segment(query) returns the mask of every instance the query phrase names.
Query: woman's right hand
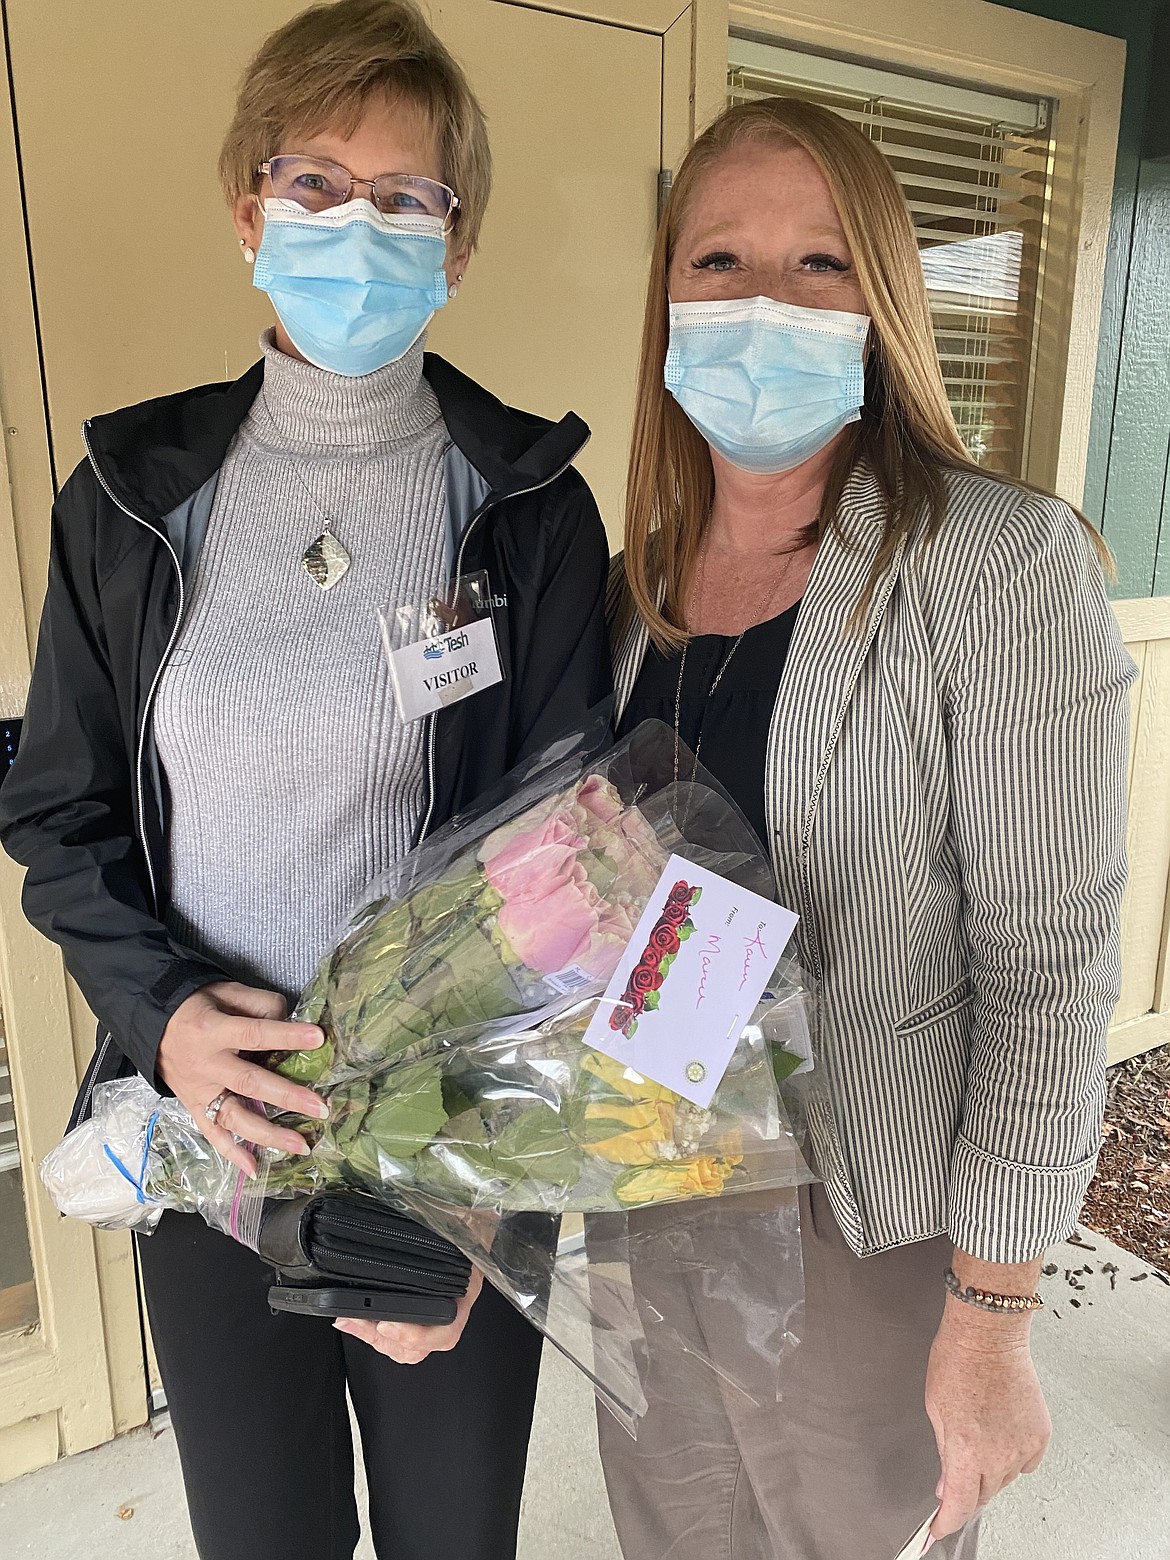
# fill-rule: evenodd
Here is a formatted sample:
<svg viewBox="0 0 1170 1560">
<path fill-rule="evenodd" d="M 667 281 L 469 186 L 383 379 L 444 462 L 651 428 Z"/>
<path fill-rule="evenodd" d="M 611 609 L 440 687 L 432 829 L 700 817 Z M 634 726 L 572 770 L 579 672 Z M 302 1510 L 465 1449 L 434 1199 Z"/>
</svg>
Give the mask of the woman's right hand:
<svg viewBox="0 0 1170 1560">
<path fill-rule="evenodd" d="M 159 1045 L 156 1072 L 186 1108 L 213 1148 L 251 1177 L 256 1173 L 256 1162 L 245 1143 L 298 1154 L 308 1153 L 308 1146 L 298 1132 L 276 1126 L 247 1104 L 250 1098 L 283 1110 L 321 1119 L 329 1115 L 326 1103 L 309 1089 L 286 1080 L 241 1053 L 313 1049 L 323 1044 L 324 1036 L 319 1026 L 285 1021 L 286 1005 L 281 995 L 234 982 L 217 982 L 203 987 L 185 1000 L 171 1016 Z M 230 1091 L 213 1123 L 206 1116 L 206 1107 L 224 1090 Z"/>
</svg>

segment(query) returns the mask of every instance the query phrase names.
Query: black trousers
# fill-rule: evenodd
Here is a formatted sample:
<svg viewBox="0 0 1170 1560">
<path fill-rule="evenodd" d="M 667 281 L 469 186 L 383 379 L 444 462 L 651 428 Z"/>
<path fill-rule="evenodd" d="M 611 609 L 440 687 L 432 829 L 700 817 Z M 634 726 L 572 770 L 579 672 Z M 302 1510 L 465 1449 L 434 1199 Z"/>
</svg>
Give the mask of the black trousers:
<svg viewBox="0 0 1170 1560">
<path fill-rule="evenodd" d="M 194 1537 L 201 1560 L 351 1560 L 359 1535 L 346 1387 L 354 1404 L 368 1479 L 372 1536 L 379 1560 L 508 1560 L 514 1556 L 523 1479 L 539 1368 L 541 1336 L 486 1283 L 456 1350 L 402 1367 L 321 1319 L 271 1313 L 265 1296 L 273 1275 L 254 1253 L 207 1227 L 197 1216 L 168 1212 L 139 1246 L 149 1318 L 177 1441 Z"/>
</svg>

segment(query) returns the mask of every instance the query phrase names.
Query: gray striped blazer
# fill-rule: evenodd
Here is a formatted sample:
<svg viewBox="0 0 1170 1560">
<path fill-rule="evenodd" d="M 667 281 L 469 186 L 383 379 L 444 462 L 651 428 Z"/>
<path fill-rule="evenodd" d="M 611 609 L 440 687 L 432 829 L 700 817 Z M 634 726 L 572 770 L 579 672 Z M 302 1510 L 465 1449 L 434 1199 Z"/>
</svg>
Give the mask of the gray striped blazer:
<svg viewBox="0 0 1170 1560">
<path fill-rule="evenodd" d="M 814 1146 L 834 1211 L 852 1248 L 862 1256 L 944 1232 L 976 1257 L 1003 1262 L 1026 1260 L 1072 1230 L 1095 1162 L 1103 1107 L 1106 1030 L 1118 995 L 1120 903 L 1124 885 L 1129 686 L 1137 671 L 1124 648 L 1089 540 L 1068 506 L 974 473 L 947 474 L 947 520 L 932 543 L 912 535 L 884 576 L 861 631 L 849 626 L 881 534 L 883 506 L 875 481 L 861 468 L 848 484 L 841 510 L 845 542 L 830 534 L 819 548 L 780 683 L 769 736 L 766 777 L 770 842 L 781 899 L 800 913 L 799 953 L 817 989 L 831 1108 L 814 1123 Z M 645 627 L 627 613 L 614 650 L 618 708 L 625 707 L 647 647 Z"/>
</svg>

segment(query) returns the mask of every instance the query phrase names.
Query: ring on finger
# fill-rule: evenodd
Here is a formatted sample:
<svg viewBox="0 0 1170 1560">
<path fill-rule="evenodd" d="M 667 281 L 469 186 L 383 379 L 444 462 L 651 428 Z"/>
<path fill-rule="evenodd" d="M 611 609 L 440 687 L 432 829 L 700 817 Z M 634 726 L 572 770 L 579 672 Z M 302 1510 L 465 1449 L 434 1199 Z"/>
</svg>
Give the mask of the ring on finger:
<svg viewBox="0 0 1170 1560">
<path fill-rule="evenodd" d="M 219 1115 L 225 1103 L 231 1096 L 231 1091 L 225 1088 L 220 1091 L 207 1105 L 204 1113 L 207 1120 L 212 1124 L 216 1124 Z"/>
</svg>

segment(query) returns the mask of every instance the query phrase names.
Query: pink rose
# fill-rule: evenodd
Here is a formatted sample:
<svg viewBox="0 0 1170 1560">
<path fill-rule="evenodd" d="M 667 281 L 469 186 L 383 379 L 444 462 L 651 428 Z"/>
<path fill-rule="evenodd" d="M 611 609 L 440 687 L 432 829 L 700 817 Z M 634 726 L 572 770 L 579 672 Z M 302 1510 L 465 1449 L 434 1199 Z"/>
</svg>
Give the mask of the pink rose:
<svg viewBox="0 0 1170 1560">
<path fill-rule="evenodd" d="M 496 830 L 485 840 L 478 853 L 487 881 L 505 900 L 544 895 L 550 883 L 563 881 L 570 873 L 585 842 L 576 829 L 563 796 L 556 796 L 530 810 L 520 818 Z"/>
<path fill-rule="evenodd" d="M 668 859 L 652 828 L 637 808 L 626 808 L 619 817 L 609 824 L 586 828 L 591 856 L 597 860 L 597 879 L 613 885 L 614 889 L 638 899 L 642 909 L 656 887 Z"/>
<path fill-rule="evenodd" d="M 599 775 L 591 773 L 579 786 L 576 799 L 579 807 L 586 813 L 588 820 L 603 824 L 612 823 L 621 816 L 624 807 L 617 789 Z"/>
<path fill-rule="evenodd" d="M 601 902 L 580 865 L 575 863 L 564 875 L 535 876 L 523 882 L 523 892 L 510 894 L 500 909 L 497 919 L 499 929 L 516 955 L 529 969 L 549 974 L 581 961 L 589 948 L 591 938 L 598 924 Z"/>
<path fill-rule="evenodd" d="M 625 807 L 617 790 L 599 775 L 592 774 L 572 788 L 541 803 L 489 835 L 477 852 L 486 880 L 502 899 L 497 926 L 518 959 L 534 970 L 547 974 L 576 963 L 596 979 L 609 980 L 661 875 L 667 857 L 650 824 L 636 807 Z"/>
</svg>

